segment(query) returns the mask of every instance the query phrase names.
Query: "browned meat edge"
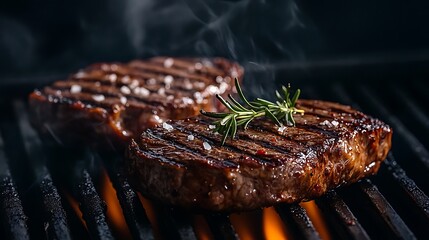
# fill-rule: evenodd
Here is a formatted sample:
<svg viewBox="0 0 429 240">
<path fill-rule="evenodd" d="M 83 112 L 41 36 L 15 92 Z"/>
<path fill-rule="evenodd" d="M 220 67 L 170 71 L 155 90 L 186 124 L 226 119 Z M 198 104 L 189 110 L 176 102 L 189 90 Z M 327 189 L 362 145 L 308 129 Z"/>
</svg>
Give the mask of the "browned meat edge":
<svg viewBox="0 0 429 240">
<path fill-rule="evenodd" d="M 179 58 L 156 57 L 148 60 L 137 60 L 126 64 L 116 63 L 106 63 L 94 64 L 62 81 L 58 81 L 40 91 L 36 90 L 30 95 L 29 100 L 33 125 L 38 129 L 42 136 L 47 136 L 65 145 L 87 144 L 106 149 L 121 149 L 125 147 L 131 137 L 136 136 L 143 130 L 169 119 L 181 119 L 192 116 L 197 115 L 200 109 L 214 110 L 219 107 L 214 99 L 215 92 L 226 94 L 232 91 L 231 83 L 234 77 L 242 79 L 243 69 L 237 64 L 221 58 L 207 59 Z"/>
<path fill-rule="evenodd" d="M 306 111 L 305 115 L 296 117 L 296 127 L 287 127 L 282 131 L 272 122 L 265 120 L 255 120 L 247 131 L 239 130 L 237 140 L 227 140 L 225 147 L 220 146 L 221 136 L 212 132 L 208 127 L 210 120 L 201 116 L 181 121 L 169 121 L 174 130 L 168 130 L 160 126 L 143 132 L 140 138 L 132 141 L 127 151 L 126 163 L 127 171 L 134 186 L 147 196 L 160 201 L 188 208 L 222 211 L 248 210 L 271 205 L 281 202 L 292 203 L 310 199 L 320 196 L 330 189 L 355 182 L 362 178 L 376 173 L 391 147 L 392 129 L 386 124 L 349 107 L 335 103 L 313 100 L 300 100 L 298 106 Z M 203 142 L 207 142 L 213 149 L 208 150 L 203 147 Z M 190 135 L 194 136 L 194 140 L 187 140 Z"/>
</svg>

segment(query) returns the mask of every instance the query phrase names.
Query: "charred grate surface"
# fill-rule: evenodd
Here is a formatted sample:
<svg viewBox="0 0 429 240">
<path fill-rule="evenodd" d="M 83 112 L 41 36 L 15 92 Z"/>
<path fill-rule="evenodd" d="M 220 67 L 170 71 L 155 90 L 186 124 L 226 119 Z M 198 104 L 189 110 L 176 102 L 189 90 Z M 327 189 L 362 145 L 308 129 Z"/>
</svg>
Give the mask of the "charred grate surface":
<svg viewBox="0 0 429 240">
<path fill-rule="evenodd" d="M 305 210 L 300 206 L 296 204 L 290 205 L 281 205 L 276 208 L 278 213 L 285 223 L 291 226 L 291 228 L 294 228 L 297 239 L 303 238 L 315 240 L 321 238 L 317 232 L 314 227 Z"/>
<path fill-rule="evenodd" d="M 370 239 L 367 233 L 353 214 L 350 209 L 338 194 L 334 191 L 330 191 L 318 200 L 317 199 L 317 204 L 325 214 L 329 223 L 335 230 L 339 238 L 346 239 Z"/>
<path fill-rule="evenodd" d="M 0 213 L 3 230 L 0 233 L 4 236 L 8 237 L 12 239 L 29 239 L 29 234 L 27 226 L 27 217 L 24 212 L 22 204 L 18 193 L 16 189 L 16 185 L 11 177 L 4 153 L 3 148 L 3 141 L 0 135 L 0 202 L 1 210 L 0 208 Z"/>
<path fill-rule="evenodd" d="M 229 214 L 193 213 L 160 204 L 145 205 L 120 170 L 121 156 L 106 156 L 101 153 L 96 154 L 97 161 L 83 157 L 86 153 L 69 154 L 69 152 L 43 146 L 38 136 L 30 126 L 25 100 L 17 98 L 0 103 L 3 115 L 0 119 L 1 130 L 0 141 L 0 215 L 3 224 L 0 235 L 15 239 L 43 238 L 52 239 L 90 238 L 99 239 L 123 239 L 107 212 L 109 206 L 100 191 L 100 172 L 105 169 L 116 193 L 126 225 L 131 237 L 135 239 L 198 239 L 202 238 L 215 239 L 237 239 L 245 237 L 236 225 L 240 220 L 236 221 L 232 225 Z M 331 238 L 352 239 L 393 238 L 411 239 L 427 237 L 427 226 L 429 226 L 429 199 L 427 195 L 429 188 L 426 178 L 429 164 L 429 113 L 424 103 L 429 101 L 426 91 L 429 87 L 426 83 L 411 83 L 405 86 L 392 84 L 387 91 L 381 93 L 382 86 L 358 84 L 352 87 L 339 83 L 334 83 L 301 87 L 306 98 L 317 98 L 345 103 L 387 121 L 394 129 L 394 148 L 382 166 L 378 175 L 347 187 L 332 191 L 314 202 L 321 213 L 319 220 L 313 217 L 309 210 L 298 204 L 290 205 L 280 204 L 274 207 L 283 227 L 287 229 L 286 235 L 294 239 L 322 239 L 327 233 L 322 233 L 318 222 L 321 218 L 327 226 L 325 230 Z M 263 218 L 254 220 L 259 229 L 252 231 L 267 236 Z M 38 199 L 33 203 L 40 207 L 36 210 L 28 204 L 34 196 Z M 195 219 L 204 220 L 205 228 L 198 228 Z M 28 188 L 37 189 L 28 194 Z M 9 146 L 18 145 L 16 149 Z"/>
</svg>

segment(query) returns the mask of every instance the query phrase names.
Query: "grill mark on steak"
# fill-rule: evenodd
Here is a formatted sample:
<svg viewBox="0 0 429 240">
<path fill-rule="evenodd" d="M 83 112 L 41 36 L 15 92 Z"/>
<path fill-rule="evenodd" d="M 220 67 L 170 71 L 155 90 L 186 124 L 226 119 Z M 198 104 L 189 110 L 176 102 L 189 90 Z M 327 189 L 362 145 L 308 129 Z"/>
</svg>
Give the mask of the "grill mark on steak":
<svg viewBox="0 0 429 240">
<path fill-rule="evenodd" d="M 194 68 L 195 70 L 195 64 L 197 64 L 190 59 L 186 59 L 180 60 L 182 59 L 176 59 L 178 60 L 174 60 L 174 62 L 172 66 L 176 67 L 180 69 L 185 69 Z M 214 68 L 206 66 L 207 65 L 201 64 L 202 69 L 201 70 L 211 75 L 222 75 L 222 72 Z M 163 65 L 166 59 L 167 61 L 167 58 L 160 57 L 156 57 L 152 59 L 154 63 L 155 62 L 160 64 L 162 63 Z"/>
<path fill-rule="evenodd" d="M 329 190 L 345 184 L 353 183 L 364 177 L 375 174 L 390 150 L 392 131 L 389 126 L 378 120 L 350 108 L 323 101 L 314 101 L 314 108 L 311 100 L 299 100 L 298 104 L 305 103 L 309 113 L 315 112 L 330 117 L 317 117 L 312 114 L 297 115 L 295 119 L 298 127 L 286 127 L 283 132 L 278 132 L 276 124 L 260 119 L 255 119 L 246 131 L 239 130 L 237 139 L 232 140 L 228 138 L 224 147 L 220 146 L 222 135 L 213 133 L 207 126 L 208 118 L 201 116 L 185 120 L 168 122 L 175 129 L 170 132 L 161 127 L 145 131 L 137 141 L 138 145 L 131 145 L 128 149 L 125 164 L 133 186 L 149 197 L 175 205 L 191 208 L 220 211 L 248 210 L 272 205 L 280 202 L 293 203 L 318 197 Z M 198 149 L 201 155 L 197 162 L 187 161 L 184 168 L 175 170 L 159 164 L 149 164 L 147 159 L 138 158 L 136 151 L 153 151 L 152 146 L 146 144 L 153 139 L 147 137 L 147 131 L 156 131 L 158 137 L 157 142 L 161 141 L 165 144 L 172 142 L 181 144 L 182 149 L 172 148 L 160 148 L 157 154 L 167 154 L 169 158 L 184 161 L 182 154 Z M 205 162 L 221 160 L 227 156 L 228 160 L 235 163 L 238 167 L 212 167 Z M 206 153 L 202 150 L 201 141 L 210 141 L 212 149 Z M 186 142 L 186 133 L 191 133 L 197 140 Z M 271 137 L 277 138 L 277 141 L 269 142 Z M 331 112 L 322 109 L 338 109 Z M 169 179 L 181 179 L 170 183 Z M 205 154 L 211 159 L 203 159 Z M 259 155 L 256 151 L 263 148 Z M 332 124 L 333 120 L 339 123 Z M 324 122 L 329 121 L 330 125 Z"/>
<path fill-rule="evenodd" d="M 312 139 L 307 138 L 308 134 L 315 138 L 311 140 L 316 140 L 322 138 L 323 136 L 320 131 L 311 131 L 310 129 L 297 127 L 298 123 L 295 127 L 286 127 L 283 131 L 283 132 L 278 131 L 278 127 L 274 128 L 273 127 L 271 122 L 266 122 L 260 121 L 257 127 L 257 128 L 270 133 L 274 135 L 276 137 L 280 137 L 286 141 L 293 142 L 291 143 L 297 142 L 304 145 L 305 146 L 311 146 L 310 143 L 312 143 L 307 141 Z M 298 138 L 301 136 L 306 136 L 305 140 Z"/>
<path fill-rule="evenodd" d="M 230 144 L 231 140 L 226 141 L 223 147 L 235 152 L 239 154 L 245 153 L 252 157 L 248 159 L 250 163 L 253 160 L 255 160 L 257 165 L 261 165 L 274 166 L 280 164 L 281 160 L 287 157 L 282 153 L 278 152 L 271 148 L 265 150 L 267 150 L 264 156 L 264 159 L 257 155 L 258 150 L 264 149 L 263 147 L 255 142 L 251 142 L 245 141 L 241 139 L 234 139 L 234 144 Z M 206 126 L 199 124 L 194 124 L 187 122 L 185 124 L 177 125 L 173 122 L 173 127 L 180 129 L 180 131 L 188 131 L 201 138 L 204 138 L 206 141 L 211 142 L 211 146 L 217 146 L 220 141 L 221 143 L 222 136 L 207 130 Z"/>
<path fill-rule="evenodd" d="M 161 162 L 167 164 L 171 164 L 180 167 L 185 167 L 185 165 L 181 163 L 165 157 L 161 154 L 158 154 L 149 150 L 143 151 L 139 149 L 139 154 L 148 158 L 157 159 L 157 160 L 161 160 Z"/>
<path fill-rule="evenodd" d="M 135 61 L 124 64 L 119 63 L 107 64 L 94 64 L 72 75 L 68 79 L 56 82 L 30 95 L 30 103 L 33 116 L 33 124 L 43 135 L 50 136 L 47 126 L 58 135 L 62 142 L 67 144 L 86 143 L 108 150 L 112 144 L 122 148 L 132 136 L 139 133 L 144 129 L 160 123 L 168 119 L 181 119 L 198 114 L 200 109 L 211 111 L 223 107 L 214 100 L 215 93 L 224 94 L 230 93 L 233 88 L 228 84 L 232 82 L 233 75 L 237 75 L 240 81 L 243 71 L 239 65 L 224 59 L 212 59 L 212 66 L 203 64 L 201 59 L 187 59 L 183 61 L 173 57 L 173 64 L 162 62 L 168 58 L 159 58 L 142 61 Z M 61 124 L 70 120 L 74 120 L 72 124 Z M 104 139 L 113 139 L 104 145 Z M 195 69 L 199 63 L 201 69 Z"/>
<path fill-rule="evenodd" d="M 206 153 L 201 148 L 203 145 L 201 141 L 199 145 L 191 145 L 187 144 L 182 141 L 178 141 L 180 138 L 180 133 L 176 132 L 178 138 L 171 137 L 167 134 L 160 135 L 155 131 L 149 129 L 147 132 L 149 136 L 156 139 L 160 145 L 164 144 L 164 146 L 169 146 L 174 147 L 171 149 L 178 149 L 186 152 L 192 155 L 194 158 L 203 163 L 206 163 L 211 166 L 220 168 L 225 167 L 237 167 L 237 164 L 228 160 L 224 159 L 219 156 L 212 157 Z M 175 160 L 173 160 L 179 162 L 185 166 L 187 161 L 179 161 Z M 207 159 L 209 161 L 204 161 L 203 159 Z M 193 140 L 197 142 L 199 140 Z M 198 146 L 202 146 L 199 149 Z M 167 139 L 163 139 L 163 137 Z M 221 154 L 225 156 L 225 154 Z"/>
<path fill-rule="evenodd" d="M 240 139 L 250 140 L 256 143 L 260 144 L 260 149 L 270 149 L 279 152 L 288 156 L 293 156 L 299 149 L 303 148 L 302 143 L 297 144 L 281 135 L 276 132 L 275 134 L 283 139 L 277 139 L 271 134 L 266 134 L 260 131 L 256 131 L 252 129 L 248 129 L 245 131 L 241 131 L 237 132 L 236 136 Z M 204 118 L 200 118 L 200 122 L 208 125 L 212 123 L 209 120 Z M 283 147 L 286 146 L 293 146 L 295 147 L 287 150 Z M 261 126 L 258 124 L 263 122 L 259 122 L 251 125 L 256 125 L 259 127 Z M 258 155 L 253 155 L 256 156 Z M 265 160 L 260 160 L 263 161 Z"/>
<path fill-rule="evenodd" d="M 113 83 L 109 79 L 105 79 L 105 75 L 115 74 L 119 78 L 121 83 L 125 84 L 123 78 L 128 77 L 137 80 L 141 83 L 147 84 L 147 81 L 151 79 L 155 79 L 157 84 L 163 83 L 164 78 L 169 74 L 162 74 L 154 72 L 144 72 L 141 70 L 133 68 L 127 68 L 125 66 L 121 73 L 118 69 L 105 71 L 100 69 L 95 69 L 91 72 L 87 72 L 85 76 L 77 77 L 76 75 L 72 76 L 75 79 L 89 80 L 96 81 L 101 81 L 104 83 Z M 180 77 L 176 77 L 174 82 L 179 81 L 183 82 L 187 79 L 192 80 L 193 84 L 193 88 L 197 87 L 195 83 L 210 84 L 210 78 L 207 78 L 207 81 L 201 81 L 201 79 L 192 79 Z M 122 72 L 127 71 L 126 74 Z M 211 77 L 217 77 L 215 76 L 208 76 Z"/>
<path fill-rule="evenodd" d="M 174 128 L 177 129 L 181 132 L 182 132 L 196 136 L 195 138 L 203 140 L 200 145 L 202 146 L 202 142 L 204 142 L 204 141 L 208 143 L 212 146 L 215 146 L 218 141 L 219 143 L 219 139 L 205 135 L 201 135 L 201 131 L 194 131 L 195 129 L 185 127 L 184 125 L 176 125 L 172 122 Z M 246 162 L 246 164 L 257 165 L 272 165 L 274 164 L 270 161 L 269 161 L 262 159 L 255 154 L 251 152 L 247 152 L 247 153 L 252 156 Z M 243 153 L 242 149 L 226 144 L 224 146 L 224 150 L 228 152 L 230 154 L 234 154 L 237 158 L 241 158 Z M 254 161 L 251 160 L 256 160 Z"/>
<path fill-rule="evenodd" d="M 163 67 L 158 65 L 152 64 L 150 62 L 144 63 L 139 62 L 137 63 L 132 62 L 131 64 L 130 62 L 130 67 L 134 69 L 150 71 L 155 73 L 169 75 L 176 77 L 188 78 L 194 80 L 198 80 L 207 83 L 209 83 L 209 78 L 205 77 L 199 75 L 186 73 L 181 71 L 178 69 L 169 68 L 167 69 Z"/>
<path fill-rule="evenodd" d="M 89 87 L 81 84 L 82 90 L 79 94 L 70 93 L 69 89 L 67 88 L 55 86 L 56 87 L 47 87 L 46 91 L 53 94 L 58 90 L 62 91 L 61 95 L 70 98 L 68 99 L 79 100 L 83 94 L 90 94 L 95 95 L 97 94 L 102 95 L 107 98 L 117 98 L 119 101 L 121 97 L 126 97 L 129 103 L 132 101 L 136 103 L 144 103 L 148 105 L 162 106 L 166 106 L 173 103 L 170 101 L 166 101 L 165 96 L 161 96 L 155 92 L 151 92 L 149 96 L 145 97 L 142 97 L 136 94 L 123 94 L 119 88 L 115 89 L 115 88 L 90 87 Z M 178 97 L 185 97 L 183 96 L 175 96 Z M 121 105 L 120 101 L 117 102 Z"/>
<path fill-rule="evenodd" d="M 94 82 L 99 82 L 101 86 L 105 86 L 107 88 L 119 89 L 123 86 L 129 87 L 131 91 L 135 88 L 130 88 L 130 83 L 122 82 L 125 80 L 120 80 L 113 83 L 109 80 L 93 78 L 88 78 L 83 81 L 79 81 L 80 79 L 73 78 L 74 81 L 61 81 L 54 84 L 59 85 L 67 86 L 73 84 L 84 86 L 94 86 Z M 197 87 L 194 83 L 190 89 L 186 88 L 183 86 L 185 79 L 176 78 L 173 81 L 165 91 L 170 91 L 170 95 L 181 96 L 179 95 L 188 96 L 192 96 L 192 93 L 196 91 L 200 91 L 205 88 L 200 86 Z M 154 93 L 160 88 L 165 88 L 166 84 L 162 80 L 153 78 L 155 82 L 150 84 L 148 83 L 149 79 L 134 78 L 128 81 L 138 81 L 139 85 Z"/>
</svg>

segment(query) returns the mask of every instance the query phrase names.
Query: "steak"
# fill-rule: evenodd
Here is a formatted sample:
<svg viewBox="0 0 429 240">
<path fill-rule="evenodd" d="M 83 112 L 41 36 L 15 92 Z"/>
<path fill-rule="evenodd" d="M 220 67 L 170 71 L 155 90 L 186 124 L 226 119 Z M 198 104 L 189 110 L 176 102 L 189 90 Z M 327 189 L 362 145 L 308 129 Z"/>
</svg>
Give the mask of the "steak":
<svg viewBox="0 0 429 240">
<path fill-rule="evenodd" d="M 126 64 L 116 63 L 104 63 L 94 64 L 64 80 L 55 82 L 51 85 L 39 90 L 34 91 L 29 97 L 30 107 L 32 114 L 32 123 L 42 136 L 51 138 L 65 145 L 74 145 L 78 143 L 90 144 L 103 149 L 125 149 L 130 138 L 137 137 L 142 130 L 160 123 L 168 119 L 181 119 L 199 114 L 200 109 L 215 110 L 220 106 L 215 99 L 215 94 L 226 94 L 232 91 L 230 84 L 235 77 L 241 79 L 243 75 L 243 69 L 237 64 L 221 58 L 206 59 L 154 57 L 148 60 L 140 60 L 132 61 Z"/>
<path fill-rule="evenodd" d="M 247 130 L 239 129 L 234 140 L 229 139 L 221 146 L 222 135 L 213 132 L 212 119 L 201 116 L 178 121 L 170 121 L 158 127 L 144 131 L 138 139 L 131 141 L 126 154 L 126 170 L 134 186 L 145 195 L 163 202 L 190 208 L 219 211 L 249 210 L 279 203 L 293 203 L 312 199 L 342 185 L 353 183 L 365 177 L 376 173 L 391 147 L 392 130 L 387 124 L 344 105 L 330 102 L 314 100 L 298 100 L 296 107 L 305 110 L 305 115 L 295 115 L 296 126 L 279 127 L 269 120 L 257 119 L 252 122 Z"/>
</svg>

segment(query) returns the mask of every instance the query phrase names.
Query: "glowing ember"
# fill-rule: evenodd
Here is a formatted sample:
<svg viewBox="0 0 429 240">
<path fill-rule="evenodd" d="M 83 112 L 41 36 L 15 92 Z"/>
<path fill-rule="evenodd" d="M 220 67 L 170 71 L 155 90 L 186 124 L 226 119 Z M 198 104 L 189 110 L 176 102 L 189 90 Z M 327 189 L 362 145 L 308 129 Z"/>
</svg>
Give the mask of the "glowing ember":
<svg viewBox="0 0 429 240">
<path fill-rule="evenodd" d="M 330 239 L 332 239 L 331 235 L 328 230 L 326 223 L 319 209 L 313 199 L 313 201 L 299 203 L 306 211 L 309 217 L 315 228 L 318 232 L 320 236 L 323 240 Z"/>
<path fill-rule="evenodd" d="M 197 239 L 202 240 L 209 240 L 214 239 L 210 231 L 210 229 L 203 215 L 199 215 L 194 215 L 194 222 L 193 220 L 194 229 Z"/>
<path fill-rule="evenodd" d="M 241 240 L 263 239 L 263 234 L 261 226 L 262 224 L 261 211 L 254 211 L 250 212 L 245 212 L 233 214 L 230 215 L 230 220 L 236 232 Z"/>
<path fill-rule="evenodd" d="M 270 239 L 274 240 L 281 239 L 288 239 L 288 235 L 287 230 L 283 224 L 282 220 L 273 207 L 269 207 L 271 208 L 265 208 L 263 211 L 263 227 L 265 239 L 270 240 Z"/>
<path fill-rule="evenodd" d="M 87 229 L 87 226 L 85 220 L 83 219 L 83 215 L 79 207 L 79 205 L 78 201 L 74 199 L 71 195 L 66 192 L 64 192 L 64 195 L 67 200 L 75 213 L 86 229 Z"/>
<path fill-rule="evenodd" d="M 138 196 L 144 208 L 148 218 L 151 224 L 155 237 L 155 239 L 161 239 L 160 231 L 159 228 L 158 223 L 158 219 L 157 219 L 153 204 L 139 193 L 137 193 Z"/>
<path fill-rule="evenodd" d="M 109 223 L 112 225 L 112 229 L 120 235 L 122 239 L 130 239 L 131 235 L 123 215 L 121 207 L 115 190 L 106 172 L 103 170 L 102 179 L 102 196 L 105 201 L 107 205 L 107 215 Z"/>
</svg>

